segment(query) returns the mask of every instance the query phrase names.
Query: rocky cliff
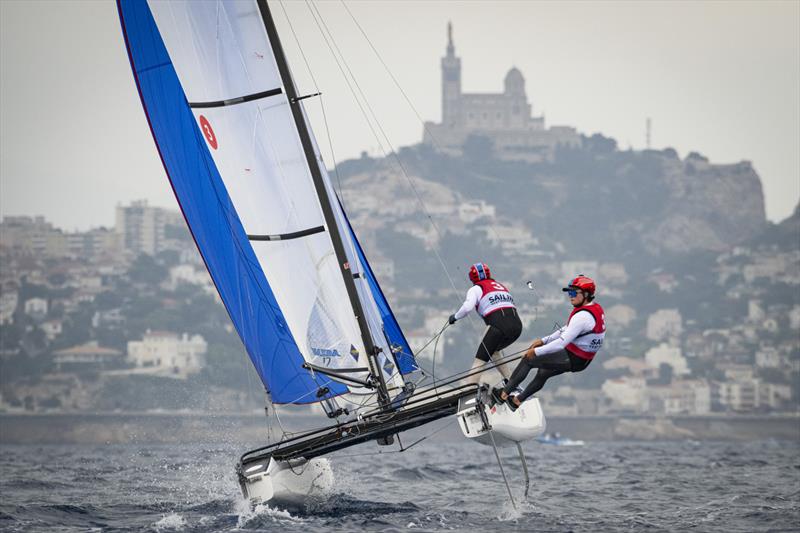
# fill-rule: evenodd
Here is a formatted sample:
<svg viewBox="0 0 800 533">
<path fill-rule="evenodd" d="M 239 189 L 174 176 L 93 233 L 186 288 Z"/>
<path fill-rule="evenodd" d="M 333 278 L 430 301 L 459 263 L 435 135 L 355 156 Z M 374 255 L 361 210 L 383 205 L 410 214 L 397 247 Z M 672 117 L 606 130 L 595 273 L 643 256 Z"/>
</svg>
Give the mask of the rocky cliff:
<svg viewBox="0 0 800 533">
<path fill-rule="evenodd" d="M 652 250 L 660 251 L 681 252 L 699 249 L 719 251 L 731 245 L 743 242 L 762 231 L 766 223 L 763 195 L 760 179 L 749 162 L 725 165 L 710 164 L 707 159 L 692 154 L 685 160 L 668 157 L 663 158 L 664 181 L 668 190 L 661 215 L 661 222 L 642 236 Z"/>
</svg>

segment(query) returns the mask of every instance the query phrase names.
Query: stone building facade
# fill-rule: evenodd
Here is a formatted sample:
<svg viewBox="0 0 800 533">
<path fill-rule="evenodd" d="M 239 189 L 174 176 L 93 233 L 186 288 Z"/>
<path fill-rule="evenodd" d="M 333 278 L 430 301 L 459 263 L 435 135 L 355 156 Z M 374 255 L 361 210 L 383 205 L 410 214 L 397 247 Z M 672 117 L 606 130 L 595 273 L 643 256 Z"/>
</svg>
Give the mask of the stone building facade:
<svg viewBox="0 0 800 533">
<path fill-rule="evenodd" d="M 525 80 L 518 68 L 513 68 L 506 74 L 503 93 L 463 93 L 461 85 L 461 59 L 455 55 L 452 33 L 452 25 L 448 23 L 448 42 L 445 57 L 441 59 L 442 81 L 442 123 L 425 122 L 423 143 L 453 155 L 462 155 L 464 144 L 470 136 L 484 137 L 492 142 L 495 157 L 535 162 L 552 159 L 557 145 L 579 146 L 581 142 L 580 136 L 574 128 L 566 126 L 546 127 L 544 116 L 532 116 L 532 105 L 528 100 L 525 88 Z"/>
<path fill-rule="evenodd" d="M 167 331 L 152 331 L 148 329 L 143 336 L 142 341 L 131 341 L 127 342 L 128 360 L 138 368 L 150 370 L 150 374 L 184 379 L 189 375 L 199 372 L 205 364 L 205 356 L 208 346 L 203 337 L 197 334 L 190 336 L 185 333 L 181 336 L 175 333 Z"/>
</svg>

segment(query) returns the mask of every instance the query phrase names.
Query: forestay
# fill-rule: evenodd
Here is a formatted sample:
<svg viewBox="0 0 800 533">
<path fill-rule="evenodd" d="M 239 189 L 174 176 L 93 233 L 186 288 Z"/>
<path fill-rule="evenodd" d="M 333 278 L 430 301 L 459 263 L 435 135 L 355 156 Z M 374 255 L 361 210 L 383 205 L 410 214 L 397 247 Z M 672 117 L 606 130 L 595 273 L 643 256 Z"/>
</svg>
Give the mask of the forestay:
<svg viewBox="0 0 800 533">
<path fill-rule="evenodd" d="M 119 9 L 132 66 L 148 120 L 178 201 L 221 297 L 274 403 L 307 403 L 347 392 L 347 388 L 318 373 L 313 375 L 301 367 L 304 361 L 332 369 L 367 368 L 368 364 L 361 333 L 349 299 L 320 203 L 256 1 L 231 2 L 137 1 L 119 1 Z M 387 385 L 401 387 L 402 375 L 417 368 L 412 355 L 337 200 L 315 142 L 315 156 L 328 192 L 373 341 L 382 351 L 378 360 Z M 326 386 L 331 391 L 319 397 L 319 389 Z M 365 379 L 365 371 L 352 376 Z"/>
</svg>

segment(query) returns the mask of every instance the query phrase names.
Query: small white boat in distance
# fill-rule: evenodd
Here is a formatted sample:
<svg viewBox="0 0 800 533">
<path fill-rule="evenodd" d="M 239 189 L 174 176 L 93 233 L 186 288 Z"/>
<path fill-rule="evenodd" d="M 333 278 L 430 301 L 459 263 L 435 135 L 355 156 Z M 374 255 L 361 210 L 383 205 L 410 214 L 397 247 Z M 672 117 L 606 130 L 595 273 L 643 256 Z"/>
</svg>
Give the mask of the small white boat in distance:
<svg viewBox="0 0 800 533">
<path fill-rule="evenodd" d="M 586 443 L 582 440 L 575 440 L 565 437 L 563 437 L 557 432 L 553 433 L 547 433 L 541 436 L 536 439 L 539 443 L 560 446 L 582 446 Z"/>
</svg>

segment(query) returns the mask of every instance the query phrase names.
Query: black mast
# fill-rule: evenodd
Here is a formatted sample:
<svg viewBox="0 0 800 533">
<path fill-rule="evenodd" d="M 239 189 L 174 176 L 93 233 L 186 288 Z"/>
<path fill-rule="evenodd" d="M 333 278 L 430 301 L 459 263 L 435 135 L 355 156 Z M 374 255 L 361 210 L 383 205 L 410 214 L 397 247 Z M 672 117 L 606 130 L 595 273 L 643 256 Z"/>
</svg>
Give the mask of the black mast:
<svg viewBox="0 0 800 533">
<path fill-rule="evenodd" d="M 390 402 L 388 391 L 378 360 L 378 348 L 374 345 L 358 294 L 348 260 L 337 225 L 331 202 L 322 177 L 302 110 L 271 12 L 266 0 L 256 0 L 258 5 L 273 51 L 288 100 L 322 209 L 326 225 L 330 234 L 336 256 L 353 311 L 358 323 L 369 363 L 370 370 L 377 382 L 379 404 L 383 408 L 388 406 Z"/>
</svg>

